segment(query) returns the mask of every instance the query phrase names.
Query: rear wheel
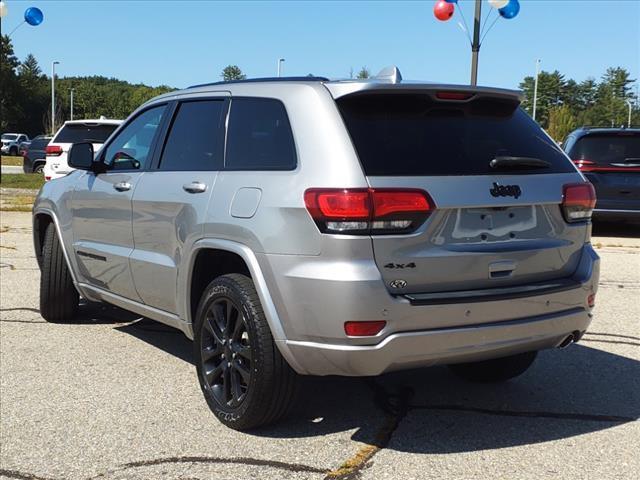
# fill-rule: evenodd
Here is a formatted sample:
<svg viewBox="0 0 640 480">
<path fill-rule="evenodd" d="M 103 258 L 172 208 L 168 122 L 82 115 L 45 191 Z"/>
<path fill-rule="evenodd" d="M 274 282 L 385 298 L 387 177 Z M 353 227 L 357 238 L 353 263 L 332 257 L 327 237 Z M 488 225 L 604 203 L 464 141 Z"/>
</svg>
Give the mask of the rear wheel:
<svg viewBox="0 0 640 480">
<path fill-rule="evenodd" d="M 42 254 L 42 263 L 40 289 L 40 313 L 47 322 L 56 322 L 72 321 L 77 313 L 79 302 L 79 295 L 73 283 L 54 224 L 50 223 L 46 229 Z"/>
<path fill-rule="evenodd" d="M 9 153 L 10 156 L 17 156 L 18 152 L 17 146 L 16 148 L 15 146 L 10 148 Z"/>
<path fill-rule="evenodd" d="M 38 163 L 40 164 L 36 164 L 33 169 L 33 173 L 39 174 L 43 174 L 44 167 L 44 163 Z"/>
<path fill-rule="evenodd" d="M 460 377 L 470 381 L 484 383 L 494 383 L 503 382 L 520 375 L 526 371 L 532 364 L 537 356 L 537 352 L 535 351 L 483 361 L 449 365 L 449 367 L 454 373 Z"/>
<path fill-rule="evenodd" d="M 220 421 L 228 427 L 238 430 L 246 430 L 272 423 L 286 415 L 292 406 L 297 388 L 297 375 L 289 366 L 279 352 L 273 339 L 252 280 L 242 274 L 230 274 L 219 277 L 210 283 L 201 298 L 194 324 L 194 351 L 199 382 L 209 407 Z"/>
</svg>

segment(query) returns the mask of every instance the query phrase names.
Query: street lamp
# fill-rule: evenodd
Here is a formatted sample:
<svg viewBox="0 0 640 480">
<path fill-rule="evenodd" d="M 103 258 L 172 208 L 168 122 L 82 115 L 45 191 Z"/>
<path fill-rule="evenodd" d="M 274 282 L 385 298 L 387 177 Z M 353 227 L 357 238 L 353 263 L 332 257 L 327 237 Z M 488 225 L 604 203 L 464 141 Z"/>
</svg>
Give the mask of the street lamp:
<svg viewBox="0 0 640 480">
<path fill-rule="evenodd" d="M 60 61 L 52 61 L 51 94 L 51 121 L 52 135 L 54 135 L 56 130 L 55 129 L 55 65 L 60 64 Z"/>
<path fill-rule="evenodd" d="M 536 64 L 536 73 L 534 85 L 534 91 L 533 106 L 532 117 L 534 121 L 536 119 L 537 97 L 538 85 L 539 73 L 539 69 L 541 61 L 541 59 L 537 59 Z"/>
<path fill-rule="evenodd" d="M 282 65 L 285 60 L 284 58 L 279 58 L 277 64 L 277 76 L 280 77 L 281 77 Z"/>
<path fill-rule="evenodd" d="M 629 106 L 628 117 L 628 128 L 632 127 L 631 126 L 632 108 L 632 104 L 631 100 L 627 100 L 628 108 Z"/>
</svg>

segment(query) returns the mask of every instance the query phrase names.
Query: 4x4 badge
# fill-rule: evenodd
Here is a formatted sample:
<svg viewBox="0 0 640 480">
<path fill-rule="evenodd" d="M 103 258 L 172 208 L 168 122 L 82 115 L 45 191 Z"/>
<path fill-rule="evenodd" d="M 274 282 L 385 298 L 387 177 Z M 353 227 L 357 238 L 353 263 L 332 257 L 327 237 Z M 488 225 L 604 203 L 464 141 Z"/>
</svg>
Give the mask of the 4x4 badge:
<svg viewBox="0 0 640 480">
<path fill-rule="evenodd" d="M 517 199 L 522 193 L 520 186 L 516 185 L 500 185 L 494 181 L 493 186 L 489 191 L 492 196 L 497 197 L 502 197 L 511 196 Z"/>
</svg>

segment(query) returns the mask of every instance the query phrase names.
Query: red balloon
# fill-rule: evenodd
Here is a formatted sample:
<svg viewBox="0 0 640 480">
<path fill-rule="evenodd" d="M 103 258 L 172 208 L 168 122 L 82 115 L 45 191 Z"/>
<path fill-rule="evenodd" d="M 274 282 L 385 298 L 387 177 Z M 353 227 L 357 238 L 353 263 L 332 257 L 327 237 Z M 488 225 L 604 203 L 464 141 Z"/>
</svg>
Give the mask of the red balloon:
<svg viewBox="0 0 640 480">
<path fill-rule="evenodd" d="M 434 7 L 434 15 L 438 20 L 443 21 L 447 21 L 453 16 L 455 8 L 455 3 L 449 3 L 444 0 L 438 0 Z"/>
</svg>

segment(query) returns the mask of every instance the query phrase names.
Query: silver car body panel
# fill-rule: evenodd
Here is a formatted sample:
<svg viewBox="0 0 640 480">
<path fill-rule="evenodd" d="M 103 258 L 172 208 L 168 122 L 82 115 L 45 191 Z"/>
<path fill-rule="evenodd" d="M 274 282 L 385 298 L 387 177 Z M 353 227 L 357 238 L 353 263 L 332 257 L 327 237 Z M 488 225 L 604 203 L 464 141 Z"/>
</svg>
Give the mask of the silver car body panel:
<svg viewBox="0 0 640 480">
<path fill-rule="evenodd" d="M 568 335 L 585 330 L 591 319 L 586 297 L 597 290 L 599 259 L 589 244 L 590 225 L 564 223 L 559 207 L 563 184 L 585 181 L 580 174 L 431 177 L 366 177 L 334 99 L 363 92 L 435 88 L 430 84 L 301 81 L 297 82 L 232 83 L 224 86 L 205 86 L 158 96 L 132 114 L 155 104 L 175 100 L 220 97 L 261 97 L 282 100 L 290 121 L 298 162 L 292 171 L 242 171 L 106 173 L 75 172 L 45 185 L 36 199 L 34 214 L 52 216 L 76 285 L 85 298 L 106 301 L 178 328 L 192 338 L 191 276 L 197 256 L 202 249 L 224 250 L 241 256 L 251 274 L 275 340 L 284 357 L 297 372 L 305 374 L 371 375 L 400 368 L 484 358 L 557 345 Z M 417 231 L 401 238 L 321 234 L 302 200 L 306 188 L 326 188 L 404 187 L 426 189 L 438 208 Z M 516 298 L 434 305 L 415 305 L 404 295 L 526 283 L 557 277 L 575 278 L 575 289 Z M 518 220 L 495 220 L 504 231 L 488 241 L 472 240 L 474 224 L 455 222 L 466 209 L 487 209 L 524 215 Z M 384 270 L 384 261 L 404 257 L 425 262 L 406 275 L 408 287 L 402 291 L 388 287 L 393 276 Z M 344 321 L 387 320 L 387 325 L 376 337 L 347 337 L 344 331 Z M 494 198 L 487 193 L 493 182 L 519 184 L 523 193 L 519 198 Z M 114 198 L 113 183 L 124 174 L 132 189 Z M 205 184 L 205 191 L 195 194 L 185 192 L 182 185 L 193 182 Z M 473 91 L 512 98 L 517 92 L 482 88 Z M 491 278 L 491 272 L 506 268 L 521 278 Z M 437 85 L 438 89 L 462 90 L 469 87 Z M 504 235 L 514 232 L 522 237 L 508 241 Z"/>
</svg>

